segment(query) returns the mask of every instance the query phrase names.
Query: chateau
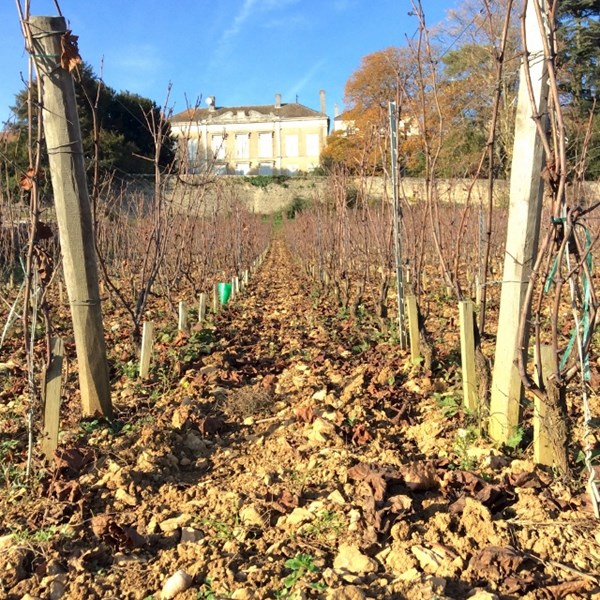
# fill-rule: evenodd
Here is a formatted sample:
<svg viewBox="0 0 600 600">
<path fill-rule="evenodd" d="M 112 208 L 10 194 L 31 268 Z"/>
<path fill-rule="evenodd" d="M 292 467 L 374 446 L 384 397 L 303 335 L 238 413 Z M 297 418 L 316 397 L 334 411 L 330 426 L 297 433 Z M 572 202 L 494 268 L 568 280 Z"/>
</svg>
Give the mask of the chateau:
<svg viewBox="0 0 600 600">
<path fill-rule="evenodd" d="M 325 146 L 329 128 L 329 120 L 325 111 L 325 92 L 320 91 L 320 113 L 298 103 L 281 103 L 281 94 L 276 94 L 274 105 L 262 105 L 218 107 L 214 95 L 206 99 L 207 107 L 187 110 L 173 116 L 170 120 L 172 134 L 179 139 L 180 160 L 187 173 L 213 172 L 218 174 L 245 175 L 293 175 L 299 173 L 309 173 L 319 166 L 321 149 Z"/>
</svg>

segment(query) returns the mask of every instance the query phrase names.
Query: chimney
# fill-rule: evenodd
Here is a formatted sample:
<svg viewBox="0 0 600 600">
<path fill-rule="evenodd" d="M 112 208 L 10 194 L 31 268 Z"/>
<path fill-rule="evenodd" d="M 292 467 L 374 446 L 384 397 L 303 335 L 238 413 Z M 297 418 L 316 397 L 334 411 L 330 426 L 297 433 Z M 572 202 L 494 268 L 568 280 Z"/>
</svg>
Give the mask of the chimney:
<svg viewBox="0 0 600 600">
<path fill-rule="evenodd" d="M 281 108 L 281 95 L 280 93 L 276 93 L 275 96 L 275 108 Z"/>
<path fill-rule="evenodd" d="M 206 102 L 208 106 L 208 110 L 210 111 L 214 111 L 215 109 L 215 105 L 216 101 L 215 96 L 209 96 L 206 98 Z"/>
<path fill-rule="evenodd" d="M 320 102 L 321 112 L 322 114 L 326 114 L 326 109 L 325 94 L 325 90 L 320 90 Z"/>
<path fill-rule="evenodd" d="M 335 103 L 334 106 L 334 118 L 337 118 L 339 115 L 339 107 L 337 103 Z"/>
</svg>

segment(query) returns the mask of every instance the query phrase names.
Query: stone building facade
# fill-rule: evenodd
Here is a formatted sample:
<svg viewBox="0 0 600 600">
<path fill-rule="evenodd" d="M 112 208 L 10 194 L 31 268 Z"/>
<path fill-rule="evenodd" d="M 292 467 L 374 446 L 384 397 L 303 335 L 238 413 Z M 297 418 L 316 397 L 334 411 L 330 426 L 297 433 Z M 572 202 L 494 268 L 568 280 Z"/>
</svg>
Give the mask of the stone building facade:
<svg viewBox="0 0 600 600">
<path fill-rule="evenodd" d="M 329 127 L 329 120 L 325 111 L 325 94 L 321 91 L 321 108 L 319 112 L 298 103 L 281 103 L 281 94 L 276 94 L 274 105 L 262 105 L 218 107 L 214 97 L 207 98 L 207 107 L 188 110 L 173 116 L 170 120 L 172 134 L 179 139 L 179 156 L 184 171 L 190 174 L 198 174 L 208 172 L 233 175 L 292 175 L 300 173 L 309 173 L 319 166 L 321 150 L 326 144 Z"/>
</svg>

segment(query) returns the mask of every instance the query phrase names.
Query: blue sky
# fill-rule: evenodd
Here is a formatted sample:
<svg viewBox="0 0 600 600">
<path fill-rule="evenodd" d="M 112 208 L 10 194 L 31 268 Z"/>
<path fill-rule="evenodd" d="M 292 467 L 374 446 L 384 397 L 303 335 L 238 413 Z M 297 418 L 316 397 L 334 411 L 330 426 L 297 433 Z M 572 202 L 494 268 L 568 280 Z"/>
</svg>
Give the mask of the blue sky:
<svg viewBox="0 0 600 600">
<path fill-rule="evenodd" d="M 298 102 L 319 110 L 319 89 L 325 89 L 328 115 L 333 116 L 335 103 L 343 110 L 343 86 L 360 64 L 361 57 L 390 46 L 401 46 L 417 29 L 416 19 L 408 15 L 412 8 L 411 0 L 223 0 L 203 1 L 181 0 L 171 3 L 155 0 L 60 0 L 60 7 L 74 34 L 79 36 L 80 54 L 112 88 L 139 93 L 162 106 L 171 83 L 170 105 L 176 113 L 208 96 L 216 96 L 218 106 L 273 103 L 275 93 L 282 93 L 282 102 Z M 27 61 L 15 3 L 3 0 L 0 4 L 0 124 L 9 117 L 9 109 L 27 74 Z M 459 0 L 422 0 L 427 22 L 432 25 L 443 19 L 447 10 L 459 6 Z M 52 0 L 31 0 L 31 13 L 38 15 L 56 15 Z"/>
</svg>

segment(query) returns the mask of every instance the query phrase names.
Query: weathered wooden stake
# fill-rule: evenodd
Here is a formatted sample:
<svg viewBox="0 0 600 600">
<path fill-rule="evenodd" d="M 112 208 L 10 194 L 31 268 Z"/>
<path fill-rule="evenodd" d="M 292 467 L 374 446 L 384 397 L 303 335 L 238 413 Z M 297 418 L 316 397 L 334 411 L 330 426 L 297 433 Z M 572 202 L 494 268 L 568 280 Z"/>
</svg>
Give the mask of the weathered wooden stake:
<svg viewBox="0 0 600 600">
<path fill-rule="evenodd" d="M 67 291 L 71 309 L 77 357 L 81 398 L 84 415 L 101 415 L 112 418 L 112 406 L 110 394 L 109 374 L 103 328 L 95 254 L 94 237 L 74 85 L 70 73 L 61 67 L 62 41 L 68 32 L 64 17 L 33 16 L 28 20 L 33 44 L 31 51 L 37 67 L 42 92 L 43 122 L 56 211 Z"/>
<path fill-rule="evenodd" d="M 199 294 L 199 297 L 198 322 L 201 323 L 205 320 L 206 312 L 206 303 L 207 301 L 206 294 L 203 292 Z"/>
<path fill-rule="evenodd" d="M 477 378 L 475 362 L 474 321 L 474 309 L 472 300 L 468 300 L 459 302 L 459 315 L 460 329 L 461 351 L 462 375 L 463 384 L 464 404 L 467 410 L 473 412 L 477 410 L 478 405 Z"/>
<path fill-rule="evenodd" d="M 396 102 L 389 102 L 389 109 L 391 164 L 391 176 L 392 186 L 393 208 L 394 252 L 396 275 L 396 290 L 398 313 L 398 319 L 397 323 L 398 329 L 399 347 L 404 350 L 408 348 L 408 335 L 404 310 L 405 303 L 404 300 L 404 286 L 402 266 L 402 254 L 401 231 L 400 223 L 401 219 L 401 213 L 398 190 L 398 138 L 397 134 L 399 117 L 397 113 L 397 109 Z"/>
<path fill-rule="evenodd" d="M 543 146 L 532 115 L 539 116 L 546 114 L 548 90 L 547 63 L 544 58 L 542 33 L 537 21 L 534 2 L 540 3 L 543 12 L 545 8 L 545 0 L 531 0 L 527 5 L 525 22 L 527 43 L 525 58 L 521 67 L 511 173 L 509 212 L 495 360 L 493 371 L 490 408 L 489 434 L 494 441 L 502 443 L 507 441 L 519 425 L 523 386 L 515 363 L 518 351 L 524 353 L 526 362 L 527 347 L 517 348 L 519 323 L 528 282 L 537 251 L 539 236 L 543 186 L 541 174 L 544 156 Z M 525 69 L 529 70 L 532 82 L 535 105 L 531 104 L 525 77 Z"/>
<path fill-rule="evenodd" d="M 218 290 L 218 285 L 216 282 L 213 286 L 213 302 L 212 311 L 215 315 L 219 310 L 220 306 Z"/>
<path fill-rule="evenodd" d="M 189 333 L 188 316 L 187 306 L 184 301 L 179 302 L 178 327 L 178 331 L 185 333 Z"/>
<path fill-rule="evenodd" d="M 44 419 L 41 449 L 47 460 L 51 460 L 58 445 L 60 418 L 62 371 L 63 358 L 64 352 L 64 345 L 61 338 L 53 338 L 52 342 L 51 361 L 45 377 L 44 406 Z"/>
<path fill-rule="evenodd" d="M 533 427 L 534 433 L 533 445 L 534 453 L 534 462 L 542 465 L 551 466 L 554 464 L 554 455 L 550 439 L 547 416 L 547 404 L 535 395 L 534 400 Z M 538 383 L 542 389 L 547 388 L 548 378 L 553 371 L 554 357 L 552 346 L 547 344 L 540 345 L 540 358 L 534 362 L 541 364 L 542 373 L 536 373 Z"/>
<path fill-rule="evenodd" d="M 154 324 L 148 321 L 143 323 L 142 339 L 140 359 L 139 374 L 140 378 L 144 379 L 148 378 L 152 353 L 154 336 Z"/>
<path fill-rule="evenodd" d="M 410 345 L 411 359 L 414 364 L 418 364 L 421 360 L 420 349 L 420 341 L 418 317 L 418 310 L 416 297 L 412 295 L 405 296 L 407 318 L 408 316 L 409 337 Z"/>
</svg>

